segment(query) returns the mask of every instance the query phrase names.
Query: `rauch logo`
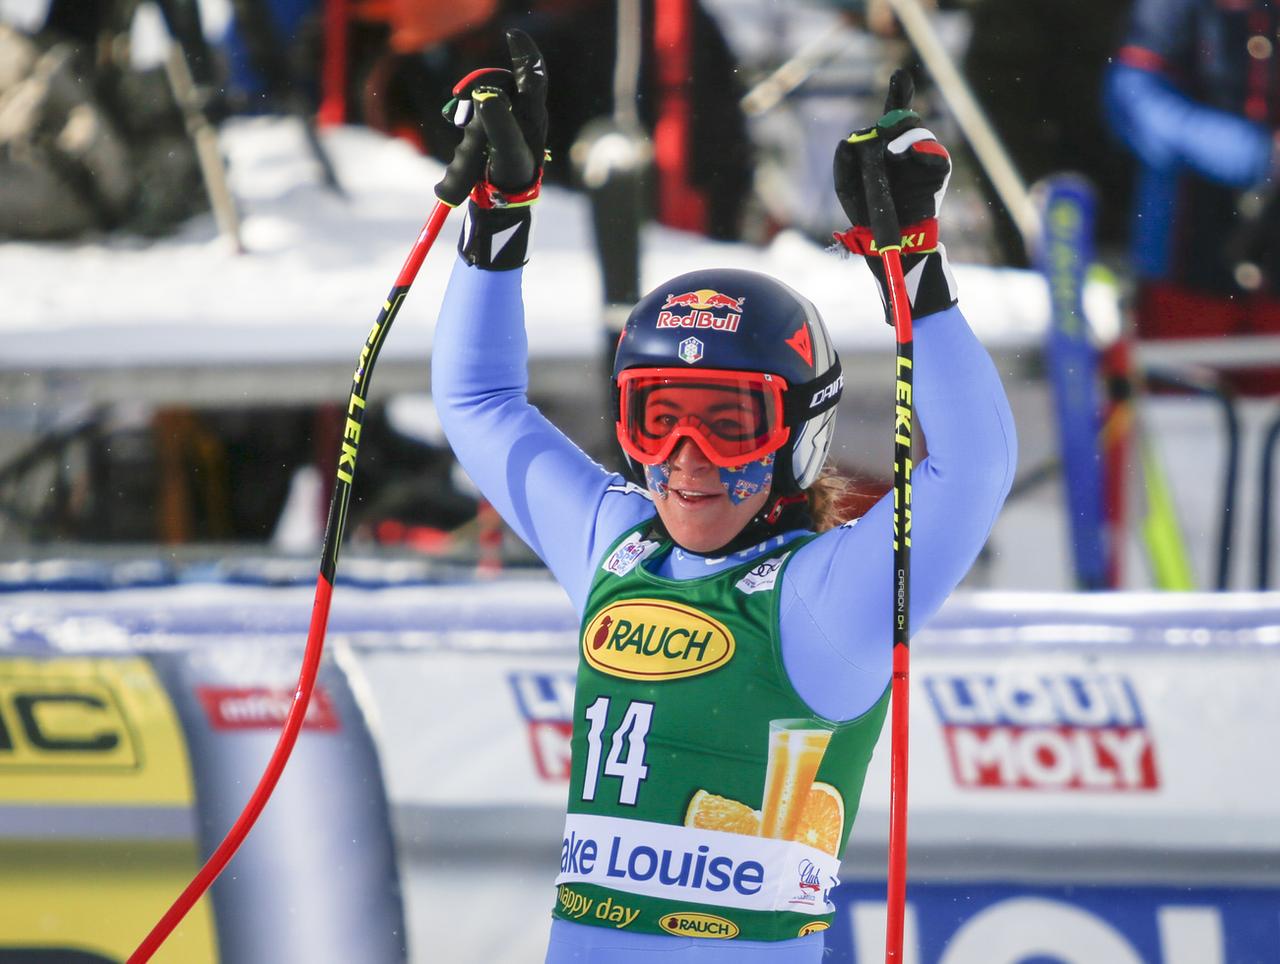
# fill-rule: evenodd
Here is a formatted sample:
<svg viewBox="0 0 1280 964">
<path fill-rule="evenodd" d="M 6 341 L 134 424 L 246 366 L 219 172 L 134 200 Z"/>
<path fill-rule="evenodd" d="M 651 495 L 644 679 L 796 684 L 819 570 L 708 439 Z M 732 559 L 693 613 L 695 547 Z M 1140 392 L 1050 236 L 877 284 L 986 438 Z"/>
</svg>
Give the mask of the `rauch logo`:
<svg viewBox="0 0 1280 964">
<path fill-rule="evenodd" d="M 1069 791 L 1131 792 L 1156 790 L 1159 786 L 1154 744 L 1130 681 L 1120 674 L 1078 674 L 1012 675 L 965 674 L 926 676 L 923 682 L 943 726 L 955 781 L 963 787 Z"/>
<path fill-rule="evenodd" d="M 730 920 L 709 914 L 694 912 L 669 913 L 660 918 L 659 923 L 663 930 L 679 936 L 728 939 L 738 936 L 739 927 Z"/>
<path fill-rule="evenodd" d="M 604 673 L 624 678 L 657 681 L 692 676 L 712 671 L 726 664 L 733 656 L 736 641 L 725 626 L 697 610 L 669 601 L 653 599 L 634 599 L 606 606 L 591 619 L 583 633 L 582 652 L 589 664 Z"/>
</svg>

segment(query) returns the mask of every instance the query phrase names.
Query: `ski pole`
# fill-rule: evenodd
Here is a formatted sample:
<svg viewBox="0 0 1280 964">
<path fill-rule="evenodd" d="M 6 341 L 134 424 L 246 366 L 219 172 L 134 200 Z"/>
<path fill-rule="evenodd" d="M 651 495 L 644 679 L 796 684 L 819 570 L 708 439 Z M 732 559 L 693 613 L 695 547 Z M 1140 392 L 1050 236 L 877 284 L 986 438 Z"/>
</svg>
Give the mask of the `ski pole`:
<svg viewBox="0 0 1280 964">
<path fill-rule="evenodd" d="M 889 187 L 882 139 L 862 141 L 864 182 L 869 219 L 877 251 L 884 267 L 896 342 L 895 367 L 893 566 L 893 627 L 891 721 L 891 765 L 886 938 L 886 964 L 901 964 L 902 956 L 907 858 L 907 825 L 909 706 L 909 620 L 913 378 L 913 351 L 911 310 L 901 263 L 901 231 Z"/>
<path fill-rule="evenodd" d="M 372 370 L 388 332 L 450 211 L 463 203 L 484 172 L 487 161 L 487 141 L 480 123 L 467 124 L 466 114 L 464 136 L 435 191 L 438 200 L 411 249 L 361 349 L 354 373 L 336 473 L 336 482 L 330 504 L 308 636 L 294 698 L 276 746 L 258 785 L 231 829 L 195 876 L 129 958 L 126 964 L 145 964 L 227 865 L 249 833 L 270 798 L 295 745 L 315 684 L 324 642 L 339 553 L 346 522 Z M 514 88 L 512 72 L 499 68 L 483 68 L 470 73 L 454 87 L 450 110 L 478 83 Z"/>
<path fill-rule="evenodd" d="M 238 819 L 194 878 L 131 955 L 126 964 L 142 964 L 150 958 L 227 865 L 249 833 L 269 799 L 294 748 L 315 685 L 324 642 L 337 563 L 346 522 L 367 395 L 373 366 L 390 328 L 424 260 L 452 208 L 443 199 L 436 204 L 412 248 L 361 349 L 346 410 L 347 414 L 325 534 L 310 626 L 299 679 L 281 735 L 259 783 Z"/>
</svg>

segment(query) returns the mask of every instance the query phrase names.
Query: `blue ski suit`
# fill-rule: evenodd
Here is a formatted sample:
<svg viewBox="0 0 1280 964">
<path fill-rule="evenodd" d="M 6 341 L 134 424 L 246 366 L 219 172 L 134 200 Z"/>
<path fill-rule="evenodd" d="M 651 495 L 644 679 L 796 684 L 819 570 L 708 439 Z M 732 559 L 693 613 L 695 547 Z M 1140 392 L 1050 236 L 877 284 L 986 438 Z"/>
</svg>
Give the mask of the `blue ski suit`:
<svg viewBox="0 0 1280 964">
<path fill-rule="evenodd" d="M 656 513 L 646 493 L 595 463 L 527 401 L 527 345 L 521 289 L 523 269 L 486 272 L 459 261 L 454 269 L 433 343 L 432 391 L 443 425 L 460 463 L 515 532 L 530 545 L 560 583 L 580 616 L 595 572 L 612 542 Z M 915 408 L 928 440 L 929 454 L 914 470 L 911 618 L 918 628 L 933 615 L 966 572 L 985 541 L 1010 486 L 1016 461 L 1015 427 L 995 366 L 954 306 L 917 322 L 915 350 Z M 858 718 L 884 696 L 891 670 L 891 497 L 884 498 L 856 523 L 826 532 L 796 551 L 783 580 L 779 613 L 782 662 L 794 688 L 816 713 L 836 721 Z M 774 943 L 713 940 L 640 934 L 555 920 L 547 962 L 666 962 L 821 961 L 823 934 Z M 657 559 L 657 574 L 674 580 L 702 577 L 777 548 L 774 540 L 727 558 L 709 558 L 678 549 Z M 783 541 L 802 535 L 799 531 L 780 534 Z"/>
</svg>

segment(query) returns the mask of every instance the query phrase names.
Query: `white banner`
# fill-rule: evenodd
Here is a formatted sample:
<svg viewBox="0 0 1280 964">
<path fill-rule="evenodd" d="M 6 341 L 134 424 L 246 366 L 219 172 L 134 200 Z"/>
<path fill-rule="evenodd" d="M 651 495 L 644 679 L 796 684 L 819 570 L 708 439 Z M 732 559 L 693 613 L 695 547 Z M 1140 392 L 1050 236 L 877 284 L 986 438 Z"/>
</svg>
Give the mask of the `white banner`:
<svg viewBox="0 0 1280 964">
<path fill-rule="evenodd" d="M 561 870 L 555 884 L 588 883 L 645 896 L 760 911 L 787 911 L 821 916 L 834 910 L 828 894 L 838 884 L 839 859 L 802 843 L 636 820 L 570 813 L 566 818 L 561 857 Z"/>
<path fill-rule="evenodd" d="M 1274 743 L 1280 724 L 1280 594 L 956 594 L 912 642 L 910 811 L 912 847 L 1028 848 L 1065 846 L 1103 854 L 1121 847 L 1164 854 L 1215 852 L 1225 857 L 1280 853 L 1280 775 Z M 565 808 L 577 649 L 575 622 L 560 589 L 549 582 L 502 580 L 474 585 L 371 590 L 345 586 L 335 596 L 329 643 L 342 660 L 374 724 L 392 803 L 411 808 L 519 811 L 538 816 L 539 830 L 558 825 Z M 0 599 L 0 645 L 46 652 L 196 647 L 213 659 L 216 641 L 251 640 L 262 649 L 303 645 L 313 590 L 178 586 L 161 589 L 84 593 L 19 592 Z M 882 846 L 887 823 L 889 738 L 884 735 L 876 748 L 852 838 L 852 848 Z"/>
<path fill-rule="evenodd" d="M 1171 840 L 1197 846 L 1280 850 L 1280 767 L 1274 766 L 1274 737 L 1280 730 L 1280 653 L 1239 649 L 1184 651 L 1028 647 L 1022 650 L 919 646 L 914 648 L 911 683 L 911 804 L 913 844 L 954 843 L 958 833 L 980 845 L 990 843 L 1167 846 Z M 401 652 L 366 653 L 360 662 L 375 698 L 389 787 L 394 801 L 439 806 L 564 806 L 567 789 L 575 654 L 535 659 L 514 655 Z M 853 840 L 876 838 L 888 812 L 888 733 L 876 747 Z"/>
</svg>

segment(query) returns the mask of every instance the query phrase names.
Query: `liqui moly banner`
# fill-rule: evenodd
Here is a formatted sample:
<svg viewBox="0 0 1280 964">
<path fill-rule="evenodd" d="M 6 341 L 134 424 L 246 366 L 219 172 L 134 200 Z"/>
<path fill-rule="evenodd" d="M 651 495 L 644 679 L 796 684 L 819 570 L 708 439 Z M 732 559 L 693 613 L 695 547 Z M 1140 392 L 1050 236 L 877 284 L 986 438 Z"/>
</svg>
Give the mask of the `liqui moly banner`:
<svg viewBox="0 0 1280 964">
<path fill-rule="evenodd" d="M 954 783 L 959 788 L 1134 793 L 1160 789 L 1154 736 L 1147 727 L 1133 680 L 1124 673 L 935 672 L 923 674 L 921 682 L 942 730 Z"/>
<path fill-rule="evenodd" d="M 1269 696 L 1280 683 L 1280 652 L 1165 650 L 1000 648 L 986 654 L 973 647 L 919 647 L 913 654 L 911 721 L 911 807 L 915 843 L 945 843 L 963 819 L 966 837 L 990 844 L 1065 844 L 1072 847 L 1149 846 L 1167 849 L 1221 847 L 1234 851 L 1280 850 L 1280 767 L 1262 762 L 1274 758 L 1274 737 L 1280 733 L 1280 702 Z M 864 795 L 861 819 L 874 818 L 886 807 L 887 795 L 875 791 L 887 783 L 887 740 L 880 741 Z"/>
</svg>

